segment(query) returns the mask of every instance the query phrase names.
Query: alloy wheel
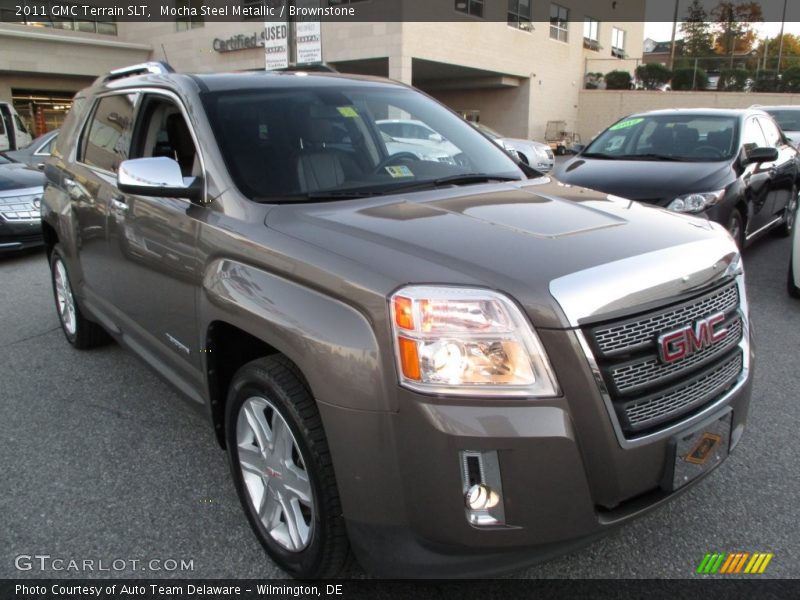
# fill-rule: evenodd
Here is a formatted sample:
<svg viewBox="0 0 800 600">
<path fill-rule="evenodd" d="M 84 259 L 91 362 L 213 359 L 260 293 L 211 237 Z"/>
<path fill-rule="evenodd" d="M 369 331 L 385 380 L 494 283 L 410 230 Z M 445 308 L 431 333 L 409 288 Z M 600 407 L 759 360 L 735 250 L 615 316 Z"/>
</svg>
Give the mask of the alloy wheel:
<svg viewBox="0 0 800 600">
<path fill-rule="evenodd" d="M 54 276 L 57 306 L 60 319 L 64 328 L 69 335 L 75 335 L 77 328 L 77 323 L 75 303 L 65 266 L 62 260 L 57 259 L 55 263 L 55 269 Z"/>
<path fill-rule="evenodd" d="M 309 476 L 297 442 L 286 421 L 268 399 L 261 397 L 250 397 L 244 401 L 239 412 L 236 429 L 238 458 L 244 481 L 252 507 L 269 535 L 278 545 L 292 552 L 300 552 L 308 546 L 314 533 L 315 511 L 314 497 Z"/>
</svg>

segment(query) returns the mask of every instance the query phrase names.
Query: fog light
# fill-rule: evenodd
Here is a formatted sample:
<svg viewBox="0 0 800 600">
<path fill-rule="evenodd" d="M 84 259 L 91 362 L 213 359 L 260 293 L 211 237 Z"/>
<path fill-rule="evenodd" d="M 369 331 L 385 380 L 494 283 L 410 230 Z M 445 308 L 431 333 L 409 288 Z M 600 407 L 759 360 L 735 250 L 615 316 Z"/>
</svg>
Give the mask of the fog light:
<svg viewBox="0 0 800 600">
<path fill-rule="evenodd" d="M 465 495 L 465 500 L 467 508 L 474 511 L 485 510 L 496 507 L 499 502 L 499 496 L 494 490 L 483 484 L 472 485 Z"/>
</svg>

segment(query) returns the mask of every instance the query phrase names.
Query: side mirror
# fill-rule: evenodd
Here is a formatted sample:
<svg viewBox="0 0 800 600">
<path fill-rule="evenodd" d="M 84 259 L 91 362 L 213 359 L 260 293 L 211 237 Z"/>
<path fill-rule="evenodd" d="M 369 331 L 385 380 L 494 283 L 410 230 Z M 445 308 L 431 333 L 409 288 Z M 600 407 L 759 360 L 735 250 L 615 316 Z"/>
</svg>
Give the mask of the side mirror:
<svg viewBox="0 0 800 600">
<path fill-rule="evenodd" d="M 440 142 L 444 141 L 444 139 L 442 135 L 437 133 L 433 133 L 428 136 L 429 141 Z"/>
<path fill-rule="evenodd" d="M 154 157 L 125 160 L 119 165 L 117 177 L 117 187 L 121 192 L 130 194 L 161 197 L 175 197 L 195 200 L 200 199 L 202 193 L 201 178 L 196 178 L 188 183 L 184 180 L 179 164 L 173 159 L 166 157 Z"/>
<path fill-rule="evenodd" d="M 757 147 L 750 151 L 749 155 L 744 159 L 744 164 L 771 162 L 778 160 L 779 154 L 777 149 L 772 147 Z"/>
</svg>

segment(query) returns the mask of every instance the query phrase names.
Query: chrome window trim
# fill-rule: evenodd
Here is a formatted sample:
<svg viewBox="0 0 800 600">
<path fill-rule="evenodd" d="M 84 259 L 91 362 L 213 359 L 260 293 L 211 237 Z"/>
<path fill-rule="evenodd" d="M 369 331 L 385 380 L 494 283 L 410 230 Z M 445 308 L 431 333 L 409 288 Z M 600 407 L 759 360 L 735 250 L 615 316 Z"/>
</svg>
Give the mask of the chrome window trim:
<svg viewBox="0 0 800 600">
<path fill-rule="evenodd" d="M 636 256 L 571 274 L 552 281 L 550 285 L 551 294 L 561 307 L 569 323 L 587 362 L 609 416 L 618 443 L 624 449 L 639 447 L 671 436 L 702 421 L 728 404 L 731 398 L 739 392 L 749 379 L 751 367 L 749 310 L 740 255 L 733 241 L 727 237 L 721 237 L 682 245 Z M 738 346 L 743 354 L 743 368 L 733 387 L 727 392 L 695 414 L 658 431 L 636 437 L 626 438 L 621 428 L 612 400 L 593 352 L 580 324 L 584 319 L 599 319 L 604 315 L 662 300 L 667 302 L 680 295 L 704 288 L 729 278 L 735 278 L 740 298 L 738 312 L 742 320 L 743 334 Z M 709 256 L 703 267 L 698 265 L 698 256 Z"/>
</svg>

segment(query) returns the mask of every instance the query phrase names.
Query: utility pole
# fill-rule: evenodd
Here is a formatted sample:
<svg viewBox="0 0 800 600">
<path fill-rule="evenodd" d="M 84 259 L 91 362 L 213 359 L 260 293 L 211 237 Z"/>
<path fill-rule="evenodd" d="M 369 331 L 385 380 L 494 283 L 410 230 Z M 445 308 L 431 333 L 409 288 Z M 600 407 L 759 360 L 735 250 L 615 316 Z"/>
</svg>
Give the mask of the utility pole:
<svg viewBox="0 0 800 600">
<path fill-rule="evenodd" d="M 787 5 L 788 0 L 784 0 L 783 10 L 781 24 L 779 45 L 778 58 L 777 71 L 779 75 L 781 69 L 782 55 L 784 39 L 784 28 L 786 15 Z"/>
<path fill-rule="evenodd" d="M 679 10 L 679 6 L 680 0 L 675 0 L 672 33 L 670 51 L 670 61 L 669 66 L 670 70 L 674 70 L 674 64 L 676 48 L 676 41 L 677 25 Z"/>
</svg>

